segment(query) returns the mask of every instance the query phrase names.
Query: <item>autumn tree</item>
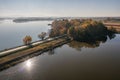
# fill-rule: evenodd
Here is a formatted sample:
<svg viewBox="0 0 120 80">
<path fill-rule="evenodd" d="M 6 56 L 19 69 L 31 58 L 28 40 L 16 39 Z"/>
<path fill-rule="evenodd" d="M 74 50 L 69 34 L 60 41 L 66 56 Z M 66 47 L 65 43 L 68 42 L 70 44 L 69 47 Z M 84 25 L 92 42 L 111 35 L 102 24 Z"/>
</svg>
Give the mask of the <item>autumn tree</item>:
<svg viewBox="0 0 120 80">
<path fill-rule="evenodd" d="M 102 38 L 106 38 L 107 33 L 108 31 L 104 24 L 102 22 L 91 20 L 93 19 L 83 19 L 85 20 L 81 19 L 73 19 L 69 20 L 56 20 L 52 23 L 52 27 L 50 35 L 50 37 L 60 36 L 61 35 L 66 34 L 70 35 L 68 36 L 74 39 L 74 40 L 81 41 L 90 41 L 98 39 L 102 37 Z"/>
<path fill-rule="evenodd" d="M 23 43 L 26 45 L 30 44 L 32 40 L 32 37 L 30 36 L 25 36 L 23 39 Z"/>
</svg>

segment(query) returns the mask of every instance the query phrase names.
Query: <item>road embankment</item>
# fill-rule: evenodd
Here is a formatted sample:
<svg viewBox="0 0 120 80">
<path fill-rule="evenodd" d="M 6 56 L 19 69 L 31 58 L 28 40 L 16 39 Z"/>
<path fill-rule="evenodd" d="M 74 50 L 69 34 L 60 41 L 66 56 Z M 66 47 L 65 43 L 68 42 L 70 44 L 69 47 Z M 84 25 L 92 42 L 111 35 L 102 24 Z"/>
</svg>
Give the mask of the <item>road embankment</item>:
<svg viewBox="0 0 120 80">
<path fill-rule="evenodd" d="M 46 42 L 41 44 L 37 44 L 37 45 L 32 47 L 32 44 L 31 47 L 20 51 L 15 52 L 11 54 L 0 58 L 0 70 L 3 70 L 12 66 L 19 63 L 24 61 L 32 57 L 37 56 L 46 51 L 51 50 L 57 47 L 69 42 L 70 40 L 71 42 L 71 39 L 67 37 L 61 37 L 63 38 L 59 38 Z"/>
</svg>

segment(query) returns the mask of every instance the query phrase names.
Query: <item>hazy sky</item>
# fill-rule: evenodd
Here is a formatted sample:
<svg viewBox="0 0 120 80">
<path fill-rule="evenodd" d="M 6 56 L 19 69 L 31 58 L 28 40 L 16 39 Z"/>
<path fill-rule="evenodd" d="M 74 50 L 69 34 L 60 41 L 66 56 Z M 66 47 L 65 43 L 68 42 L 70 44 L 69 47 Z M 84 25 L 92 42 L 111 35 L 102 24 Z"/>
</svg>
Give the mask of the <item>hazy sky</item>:
<svg viewBox="0 0 120 80">
<path fill-rule="evenodd" d="M 103 16 L 120 16 L 120 0 L 0 0 L 0 15 L 1 17 L 5 16 L 9 17 L 8 16 L 14 17 L 13 16 L 17 17 L 15 16 L 27 16 L 25 17 L 32 16 L 68 16 L 79 17 L 77 16 L 82 17 L 91 17 L 100 16 L 98 17 Z"/>
</svg>

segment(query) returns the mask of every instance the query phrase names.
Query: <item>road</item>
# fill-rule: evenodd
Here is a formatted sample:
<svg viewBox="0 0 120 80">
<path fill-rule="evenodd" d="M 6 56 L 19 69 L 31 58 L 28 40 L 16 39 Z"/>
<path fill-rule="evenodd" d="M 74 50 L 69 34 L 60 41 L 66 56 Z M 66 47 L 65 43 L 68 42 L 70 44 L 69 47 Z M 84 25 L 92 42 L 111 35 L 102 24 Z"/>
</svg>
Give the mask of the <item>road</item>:
<svg viewBox="0 0 120 80">
<path fill-rule="evenodd" d="M 120 27 L 120 23 L 103 23 L 104 25 L 109 26 L 116 26 Z"/>
<path fill-rule="evenodd" d="M 0 52 L 0 57 L 8 55 L 17 51 L 22 50 L 30 47 L 28 45 L 24 45 L 22 46 L 21 46 L 13 48 L 6 50 Z M 36 45 L 50 41 L 61 38 L 67 36 L 65 33 L 64 35 L 52 38 L 49 38 L 44 40 L 38 41 L 31 43 L 32 46 L 36 46 Z"/>
<path fill-rule="evenodd" d="M 17 51 L 28 48 L 28 45 L 24 45 L 19 47 L 18 47 L 4 51 L 0 52 L 0 56 L 8 55 L 9 54 L 13 52 Z M 53 38 L 50 38 L 42 41 L 38 41 L 31 44 L 33 46 L 35 46 L 42 43 L 46 42 L 51 41 L 57 38 L 57 37 Z"/>
</svg>

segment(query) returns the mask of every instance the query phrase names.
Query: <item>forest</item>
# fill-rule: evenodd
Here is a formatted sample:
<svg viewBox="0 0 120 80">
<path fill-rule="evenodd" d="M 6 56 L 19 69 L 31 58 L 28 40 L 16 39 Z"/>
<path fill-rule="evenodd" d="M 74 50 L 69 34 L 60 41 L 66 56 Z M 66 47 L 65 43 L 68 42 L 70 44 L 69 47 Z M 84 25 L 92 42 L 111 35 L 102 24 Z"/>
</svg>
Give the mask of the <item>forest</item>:
<svg viewBox="0 0 120 80">
<path fill-rule="evenodd" d="M 50 35 L 48 36 L 52 37 L 59 36 L 65 34 L 66 34 L 72 38 L 77 41 L 88 42 L 98 40 L 100 40 L 104 38 L 104 39 L 108 37 L 106 36 L 110 34 L 114 32 L 109 31 L 107 28 L 102 22 L 93 20 L 91 19 L 81 19 L 83 20 L 79 19 L 74 19 L 70 20 L 64 19 L 62 20 L 57 20 L 53 21 L 51 27 L 52 25 L 52 28 L 50 32 Z"/>
</svg>

